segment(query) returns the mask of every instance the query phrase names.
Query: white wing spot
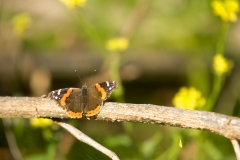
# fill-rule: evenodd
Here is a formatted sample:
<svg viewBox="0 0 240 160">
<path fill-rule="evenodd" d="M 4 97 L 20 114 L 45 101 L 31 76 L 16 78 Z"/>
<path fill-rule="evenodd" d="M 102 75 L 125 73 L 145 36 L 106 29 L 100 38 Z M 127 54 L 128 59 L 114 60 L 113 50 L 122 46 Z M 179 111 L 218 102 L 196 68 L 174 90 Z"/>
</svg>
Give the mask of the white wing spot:
<svg viewBox="0 0 240 160">
<path fill-rule="evenodd" d="M 60 95 L 61 91 L 61 89 L 59 89 L 57 94 Z"/>
</svg>

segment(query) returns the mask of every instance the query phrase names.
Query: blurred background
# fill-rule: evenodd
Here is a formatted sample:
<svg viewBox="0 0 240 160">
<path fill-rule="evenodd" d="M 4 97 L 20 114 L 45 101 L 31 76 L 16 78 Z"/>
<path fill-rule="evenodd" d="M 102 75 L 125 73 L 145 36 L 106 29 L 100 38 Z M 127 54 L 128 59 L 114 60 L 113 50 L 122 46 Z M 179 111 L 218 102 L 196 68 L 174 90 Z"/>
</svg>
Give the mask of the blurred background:
<svg viewBox="0 0 240 160">
<path fill-rule="evenodd" d="M 156 1 L 146 0 L 118 1 L 104 0 L 47 0 L 37 1 L 27 0 L 23 1 L 9 0 L 1 0 L 0 5 L 0 96 L 40 96 L 46 94 L 52 90 L 69 87 L 81 87 L 85 81 L 89 85 L 108 80 L 114 80 L 119 82 L 119 87 L 107 101 L 152 104 L 189 109 L 196 109 L 216 112 L 232 116 L 240 116 L 240 101 L 239 97 L 240 85 L 239 81 L 240 75 L 239 69 L 240 55 L 240 24 L 236 19 L 234 23 L 215 15 L 213 1 L 205 0 L 176 0 L 168 1 L 160 0 Z M 128 160 L 133 159 L 160 160 L 173 159 L 187 160 L 204 159 L 229 160 L 236 159 L 230 141 L 223 137 L 209 132 L 147 124 L 135 123 L 117 123 L 79 119 L 67 121 L 98 142 L 116 153 L 121 159 Z M 54 159 L 77 159 L 92 160 L 109 158 L 88 145 L 78 141 L 68 132 L 47 120 L 27 119 L 1 119 L 0 128 L 0 159 L 6 160 L 19 159 L 29 160 Z M 223 61 L 228 70 L 218 72 L 215 66 Z M 80 81 L 74 70 L 81 76 Z M 231 0 L 238 4 L 237 0 Z"/>
</svg>

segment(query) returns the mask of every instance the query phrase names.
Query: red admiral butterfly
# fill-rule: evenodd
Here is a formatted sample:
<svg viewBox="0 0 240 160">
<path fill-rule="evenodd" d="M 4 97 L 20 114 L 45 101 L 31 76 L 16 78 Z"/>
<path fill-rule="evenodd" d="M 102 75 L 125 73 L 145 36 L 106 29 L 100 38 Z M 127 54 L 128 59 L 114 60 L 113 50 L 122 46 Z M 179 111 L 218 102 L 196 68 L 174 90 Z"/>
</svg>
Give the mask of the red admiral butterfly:
<svg viewBox="0 0 240 160">
<path fill-rule="evenodd" d="M 85 83 L 82 87 L 83 88 L 66 88 L 53 91 L 49 93 L 47 97 L 49 97 L 57 102 L 62 108 L 67 110 L 68 115 L 72 118 L 75 118 L 88 117 L 96 115 L 100 112 L 103 105 L 103 101 L 105 101 L 117 87 L 117 82 L 113 81 L 104 81 L 106 82 L 96 83 L 96 84 L 89 87 L 87 87 Z"/>
</svg>

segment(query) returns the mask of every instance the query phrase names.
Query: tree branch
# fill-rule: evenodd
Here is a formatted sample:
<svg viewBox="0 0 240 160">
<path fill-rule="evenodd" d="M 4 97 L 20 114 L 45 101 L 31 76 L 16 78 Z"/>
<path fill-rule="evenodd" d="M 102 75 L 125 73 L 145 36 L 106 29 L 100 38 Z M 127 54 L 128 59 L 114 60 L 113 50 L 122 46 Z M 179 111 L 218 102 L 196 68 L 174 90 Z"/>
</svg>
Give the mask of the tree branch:
<svg viewBox="0 0 240 160">
<path fill-rule="evenodd" d="M 110 121 L 122 121 L 147 123 L 164 125 L 167 126 L 174 126 L 184 128 L 190 128 L 194 129 L 205 130 L 216 133 L 230 139 L 240 139 L 240 118 L 228 116 L 216 113 L 210 112 L 199 111 L 191 110 L 186 110 L 177 108 L 160 106 L 148 104 L 137 104 L 117 103 L 113 103 L 107 102 L 103 107 L 100 113 L 96 117 L 90 118 L 92 119 Z M 38 117 L 59 118 L 69 118 L 65 111 L 60 107 L 53 101 L 47 98 L 33 97 L 0 97 L 0 118 L 34 118 Z"/>
</svg>

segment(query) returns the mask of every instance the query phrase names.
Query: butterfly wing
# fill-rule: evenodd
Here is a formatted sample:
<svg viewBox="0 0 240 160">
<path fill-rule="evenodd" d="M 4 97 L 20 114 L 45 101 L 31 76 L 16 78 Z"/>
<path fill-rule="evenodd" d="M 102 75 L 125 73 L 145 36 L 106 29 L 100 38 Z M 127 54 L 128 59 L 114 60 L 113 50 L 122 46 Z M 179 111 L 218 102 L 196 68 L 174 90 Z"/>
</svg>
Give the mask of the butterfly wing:
<svg viewBox="0 0 240 160">
<path fill-rule="evenodd" d="M 95 85 L 88 87 L 88 94 L 89 94 L 88 98 L 88 102 L 85 109 L 84 110 L 83 114 L 87 116 L 87 117 L 96 115 L 97 114 L 100 112 L 103 104 L 103 101 L 100 96 L 102 95 L 95 89 Z"/>
<path fill-rule="evenodd" d="M 67 110 L 68 115 L 73 118 L 81 118 L 82 116 L 83 111 L 83 107 L 81 105 L 81 89 L 79 88 L 64 88 L 62 89 L 56 90 L 49 93 L 48 97 L 55 100 L 62 108 Z"/>
<path fill-rule="evenodd" d="M 105 101 L 111 95 L 112 91 L 116 89 L 117 87 L 117 83 L 114 81 L 107 81 L 105 82 L 97 83 L 94 85 L 89 87 L 88 90 L 88 95 L 89 93 L 88 100 L 88 104 L 84 110 L 84 114 L 87 116 L 93 116 L 99 113 L 100 112 L 103 105 L 103 101 Z"/>
</svg>

